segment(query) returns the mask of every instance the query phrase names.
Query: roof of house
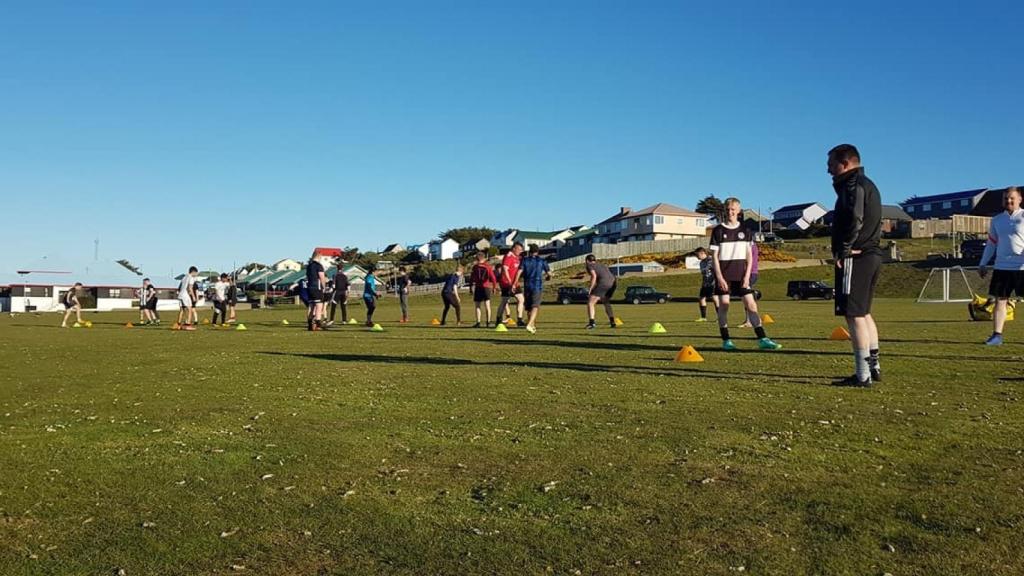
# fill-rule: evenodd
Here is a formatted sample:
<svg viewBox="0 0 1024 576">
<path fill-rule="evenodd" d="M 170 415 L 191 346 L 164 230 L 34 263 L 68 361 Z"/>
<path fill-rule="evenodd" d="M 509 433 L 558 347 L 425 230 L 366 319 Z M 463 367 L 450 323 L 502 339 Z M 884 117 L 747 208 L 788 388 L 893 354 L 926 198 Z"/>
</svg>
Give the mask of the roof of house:
<svg viewBox="0 0 1024 576">
<path fill-rule="evenodd" d="M 305 269 L 297 271 L 283 271 L 284 273 L 268 281 L 267 283 L 272 286 L 290 286 L 305 277 Z"/>
<path fill-rule="evenodd" d="M 784 206 L 777 209 L 773 211 L 773 215 L 780 212 L 786 212 L 800 210 L 802 211 L 808 207 L 815 205 L 821 205 L 817 202 L 806 202 L 808 203 L 803 203 Z"/>
<path fill-rule="evenodd" d="M 567 239 L 569 240 L 588 237 L 595 235 L 599 232 L 597 230 L 592 228 L 587 229 L 579 230 Z"/>
<path fill-rule="evenodd" d="M 890 220 L 911 221 L 913 218 L 909 215 L 898 205 L 882 205 L 881 209 L 881 218 Z"/>
<path fill-rule="evenodd" d="M 913 196 L 899 203 L 902 206 L 913 204 L 932 203 L 933 202 L 959 200 L 961 199 L 972 198 L 981 193 L 986 191 L 988 188 L 980 188 L 971 190 L 927 196 Z"/>
<path fill-rule="evenodd" d="M 388 253 L 402 251 L 406 250 L 399 244 L 394 243 L 386 246 L 383 251 L 384 253 Z"/>
<path fill-rule="evenodd" d="M 517 234 L 515 238 L 518 241 L 524 239 L 542 240 L 549 241 L 560 232 L 523 231 L 521 229 Z"/>
<path fill-rule="evenodd" d="M 666 203 L 659 203 L 647 207 L 643 209 L 634 211 L 627 208 L 620 209 L 618 213 L 600 222 L 602 224 L 628 218 L 643 216 L 652 214 L 676 216 L 705 217 L 705 215 L 670 204 Z"/>
</svg>

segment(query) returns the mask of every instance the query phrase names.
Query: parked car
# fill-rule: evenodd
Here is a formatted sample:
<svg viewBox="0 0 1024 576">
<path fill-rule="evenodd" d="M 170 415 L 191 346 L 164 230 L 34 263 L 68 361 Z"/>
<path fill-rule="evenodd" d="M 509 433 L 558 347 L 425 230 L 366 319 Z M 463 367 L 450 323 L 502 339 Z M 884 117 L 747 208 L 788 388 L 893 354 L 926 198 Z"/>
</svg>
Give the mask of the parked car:
<svg viewBox="0 0 1024 576">
<path fill-rule="evenodd" d="M 580 287 L 560 287 L 558 290 L 557 301 L 564 305 L 567 305 L 573 303 L 587 303 L 589 298 L 589 293 L 587 289 Z"/>
<path fill-rule="evenodd" d="M 787 287 L 787 297 L 799 300 L 811 298 L 817 298 L 830 299 L 834 298 L 835 289 L 819 281 L 798 280 L 796 281 L 789 281 Z"/>
<path fill-rule="evenodd" d="M 980 260 L 984 250 L 987 241 L 983 239 L 970 239 L 962 242 L 960 246 L 960 251 L 963 259 L 970 260 Z"/>
<path fill-rule="evenodd" d="M 653 287 L 647 286 L 631 286 L 626 289 L 624 301 L 628 303 L 638 304 L 655 302 L 659 304 L 665 303 L 671 298 L 670 294 L 656 291 Z"/>
</svg>

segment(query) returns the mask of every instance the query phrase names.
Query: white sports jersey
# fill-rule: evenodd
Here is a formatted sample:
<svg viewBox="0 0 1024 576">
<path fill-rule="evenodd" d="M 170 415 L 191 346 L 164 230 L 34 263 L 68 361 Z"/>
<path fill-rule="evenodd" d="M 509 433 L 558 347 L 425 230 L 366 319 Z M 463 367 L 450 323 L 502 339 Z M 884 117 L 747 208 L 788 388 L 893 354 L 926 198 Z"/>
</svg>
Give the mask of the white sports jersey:
<svg viewBox="0 0 1024 576">
<path fill-rule="evenodd" d="M 992 218 L 989 229 L 988 240 L 980 262 L 982 266 L 987 265 L 990 259 L 995 256 L 994 268 L 998 270 L 1024 270 L 1024 209 L 1019 209 L 1011 214 L 1003 211 Z"/>
<path fill-rule="evenodd" d="M 226 291 L 228 287 L 228 283 L 225 281 L 219 281 L 214 283 L 214 297 L 216 301 L 221 302 L 226 301 Z"/>
<path fill-rule="evenodd" d="M 190 287 L 195 284 L 195 278 L 189 274 L 185 274 L 182 279 L 179 288 L 178 299 L 184 301 L 191 301 Z"/>
</svg>

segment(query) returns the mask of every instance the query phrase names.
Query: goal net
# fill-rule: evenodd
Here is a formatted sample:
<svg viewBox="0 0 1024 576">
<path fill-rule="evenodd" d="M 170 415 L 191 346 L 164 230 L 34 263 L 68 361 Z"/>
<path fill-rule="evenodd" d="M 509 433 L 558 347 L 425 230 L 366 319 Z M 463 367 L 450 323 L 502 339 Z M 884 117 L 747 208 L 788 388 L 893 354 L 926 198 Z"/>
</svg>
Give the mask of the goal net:
<svg viewBox="0 0 1024 576">
<path fill-rule="evenodd" d="M 980 278 L 975 267 L 952 267 L 948 268 L 932 268 L 916 300 L 920 303 L 970 302 L 976 294 L 985 294 L 987 290 L 988 279 Z"/>
</svg>

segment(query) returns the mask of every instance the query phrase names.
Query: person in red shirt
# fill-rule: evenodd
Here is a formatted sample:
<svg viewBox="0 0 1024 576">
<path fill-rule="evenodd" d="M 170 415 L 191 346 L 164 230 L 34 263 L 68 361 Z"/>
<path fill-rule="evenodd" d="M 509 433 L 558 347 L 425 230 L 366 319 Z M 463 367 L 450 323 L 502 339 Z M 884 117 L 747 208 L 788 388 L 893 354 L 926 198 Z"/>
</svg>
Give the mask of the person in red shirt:
<svg viewBox="0 0 1024 576">
<path fill-rule="evenodd" d="M 476 312 L 476 321 L 474 328 L 480 327 L 482 309 L 486 308 L 486 318 L 485 327 L 489 326 L 491 319 L 491 307 L 490 302 L 492 289 L 498 284 L 492 268 L 487 262 L 487 255 L 483 252 L 477 252 L 476 257 L 476 262 L 471 271 L 470 282 L 473 286 L 474 300 Z"/>
<path fill-rule="evenodd" d="M 510 300 L 515 299 L 517 306 L 517 326 L 522 327 L 526 325 L 523 319 L 524 311 L 524 295 L 522 290 L 519 286 L 519 281 L 521 277 L 520 265 L 521 261 L 521 255 L 524 250 L 522 243 L 516 242 L 510 251 L 506 253 L 502 261 L 502 273 L 498 280 L 501 290 L 501 303 L 498 309 L 497 323 L 500 323 Z"/>
</svg>

